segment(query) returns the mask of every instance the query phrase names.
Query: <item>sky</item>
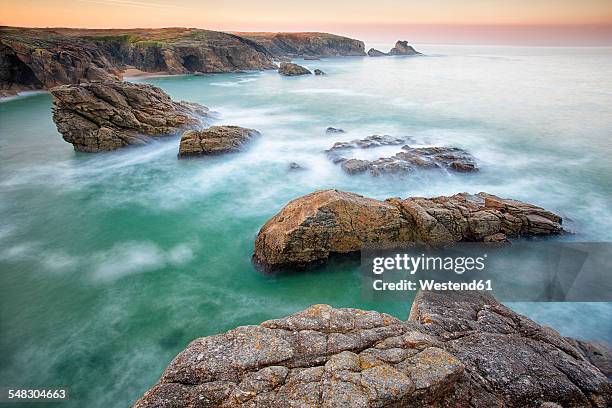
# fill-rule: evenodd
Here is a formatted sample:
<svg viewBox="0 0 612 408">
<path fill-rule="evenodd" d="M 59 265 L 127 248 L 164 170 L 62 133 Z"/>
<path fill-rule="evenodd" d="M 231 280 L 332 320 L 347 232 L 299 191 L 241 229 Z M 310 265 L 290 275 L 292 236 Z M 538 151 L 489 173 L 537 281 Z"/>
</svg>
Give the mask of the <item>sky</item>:
<svg viewBox="0 0 612 408">
<path fill-rule="evenodd" d="M 401 37 L 416 43 L 478 43 L 564 45 L 612 45 L 612 0 L 351 0 L 310 0 L 303 2 L 280 0 L 59 0 L 52 1 L 34 0 L 0 0 L 0 25 L 35 27 L 125 28 L 162 27 L 195 27 L 226 31 L 323 31 L 350 36 L 373 42 L 387 42 Z"/>
</svg>

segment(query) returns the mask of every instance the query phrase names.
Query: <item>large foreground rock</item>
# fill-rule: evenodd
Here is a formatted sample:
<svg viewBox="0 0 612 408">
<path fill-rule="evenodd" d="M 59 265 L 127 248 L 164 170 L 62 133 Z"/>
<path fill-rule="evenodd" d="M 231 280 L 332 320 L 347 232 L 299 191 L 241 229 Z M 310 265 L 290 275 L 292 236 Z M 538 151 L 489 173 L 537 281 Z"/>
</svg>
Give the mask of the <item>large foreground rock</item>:
<svg viewBox="0 0 612 408">
<path fill-rule="evenodd" d="M 252 138 L 260 134 L 254 129 L 243 128 L 238 126 L 214 126 L 201 130 L 190 130 L 185 132 L 182 136 L 179 148 L 179 158 L 188 156 L 213 155 L 238 151 Z"/>
<path fill-rule="evenodd" d="M 382 313 L 352 309 L 335 309 L 326 305 L 316 305 L 284 318 L 267 321 L 258 326 L 239 327 L 228 332 L 195 340 L 169 364 L 158 383 L 135 404 L 136 408 L 192 407 L 347 407 L 544 407 L 548 406 L 581 407 L 608 407 L 612 400 L 611 387 L 605 376 L 569 342 L 552 329 L 543 327 L 503 306 L 491 297 L 474 292 L 421 293 L 415 299 L 408 322 Z"/>
<path fill-rule="evenodd" d="M 462 241 L 499 241 L 511 237 L 558 234 L 562 231 L 561 217 L 537 206 L 484 193 L 473 195 L 465 193 L 431 198 L 412 197 L 407 199 L 393 198 L 382 201 L 364 197 L 357 194 L 335 190 L 322 190 L 293 200 L 263 226 L 256 239 L 253 260 L 255 264 L 265 270 L 305 267 L 310 264 L 326 261 L 331 254 L 344 254 L 359 251 L 369 243 L 396 244 L 417 242 L 435 245 L 449 244 Z"/>
<path fill-rule="evenodd" d="M 208 108 L 197 104 L 184 102 L 175 102 L 162 90 L 152 85 L 115 81 L 106 81 L 76 85 L 65 85 L 51 89 L 53 100 L 53 118 L 58 130 L 66 141 L 73 144 L 75 150 L 85 152 L 97 152 L 117 149 L 129 145 L 146 143 L 148 138 L 175 134 L 181 130 L 201 127 L 204 119 L 208 113 Z"/>
<path fill-rule="evenodd" d="M 288 62 L 281 62 L 278 70 L 279 74 L 287 76 L 295 76 L 312 74 L 312 72 L 305 68 L 297 64 L 292 63 Z"/>
</svg>

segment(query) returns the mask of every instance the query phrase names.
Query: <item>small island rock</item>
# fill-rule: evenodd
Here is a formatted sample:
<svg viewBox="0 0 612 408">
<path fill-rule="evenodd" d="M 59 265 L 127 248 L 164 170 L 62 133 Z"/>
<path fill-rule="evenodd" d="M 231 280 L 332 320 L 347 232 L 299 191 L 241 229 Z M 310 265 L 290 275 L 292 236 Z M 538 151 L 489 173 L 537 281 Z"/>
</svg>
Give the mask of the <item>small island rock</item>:
<svg viewBox="0 0 612 408">
<path fill-rule="evenodd" d="M 289 76 L 295 76 L 313 74 L 309 70 L 297 64 L 292 63 L 288 62 L 281 62 L 278 72 L 282 75 Z"/>
<path fill-rule="evenodd" d="M 383 201 L 369 198 L 353 193 L 334 190 L 322 190 L 297 198 L 290 202 L 261 228 L 256 239 L 253 260 L 255 265 L 266 271 L 303 268 L 311 264 L 324 262 L 333 254 L 344 254 L 358 252 L 367 244 L 398 244 L 419 242 L 434 245 L 444 245 L 462 241 L 481 242 L 496 234 L 512 237 L 558 234 L 562 232 L 561 217 L 534 205 L 509 199 L 503 199 L 487 193 L 469 194 L 465 193 L 431 198 L 413 197 L 405 199 L 394 198 Z"/>
<path fill-rule="evenodd" d="M 149 84 L 140 84 L 118 81 L 105 81 L 55 87 L 50 90 L 53 100 L 53 119 L 64 140 L 72 144 L 75 150 L 83 152 L 96 152 L 112 150 L 130 145 L 146 143 L 150 137 L 173 135 L 184 129 L 200 128 L 208 114 L 208 108 L 194 103 L 175 102 L 161 89 Z"/>
<path fill-rule="evenodd" d="M 367 55 L 371 57 L 375 57 L 386 56 L 387 54 L 379 50 L 372 48 L 369 51 L 368 49 Z"/>
<path fill-rule="evenodd" d="M 229 126 L 214 126 L 201 130 L 191 130 L 187 131 L 182 135 L 180 143 L 178 157 L 181 158 L 190 156 L 213 155 L 239 151 L 243 146 L 247 142 L 254 137 L 259 135 L 259 132 L 253 129 L 244 128 L 237 126 Z"/>
</svg>

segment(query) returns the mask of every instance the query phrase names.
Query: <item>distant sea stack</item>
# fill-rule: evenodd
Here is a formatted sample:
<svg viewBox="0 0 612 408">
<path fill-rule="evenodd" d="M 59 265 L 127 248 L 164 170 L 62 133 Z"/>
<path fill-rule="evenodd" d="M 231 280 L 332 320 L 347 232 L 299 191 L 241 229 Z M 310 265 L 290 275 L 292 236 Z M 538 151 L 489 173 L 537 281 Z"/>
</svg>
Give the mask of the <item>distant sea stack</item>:
<svg viewBox="0 0 612 408">
<path fill-rule="evenodd" d="M 366 54 L 371 57 L 392 56 L 399 56 L 420 55 L 421 53 L 415 50 L 412 46 L 408 45 L 408 41 L 400 41 L 402 40 L 396 42 L 395 46 L 387 53 L 381 51 L 374 48 L 370 48 Z"/>
<path fill-rule="evenodd" d="M 276 69 L 272 60 L 296 56 L 338 56 L 365 55 L 363 42 L 345 37 L 322 33 L 243 33 L 239 35 L 208 30 L 189 28 L 139 29 L 120 30 L 110 29 L 48 29 L 1 27 L 0 33 L 0 91 L 4 96 L 26 90 L 47 89 L 60 85 L 120 79 L 124 70 L 129 66 L 145 72 L 163 72 L 171 74 L 236 72 L 246 70 Z"/>
</svg>

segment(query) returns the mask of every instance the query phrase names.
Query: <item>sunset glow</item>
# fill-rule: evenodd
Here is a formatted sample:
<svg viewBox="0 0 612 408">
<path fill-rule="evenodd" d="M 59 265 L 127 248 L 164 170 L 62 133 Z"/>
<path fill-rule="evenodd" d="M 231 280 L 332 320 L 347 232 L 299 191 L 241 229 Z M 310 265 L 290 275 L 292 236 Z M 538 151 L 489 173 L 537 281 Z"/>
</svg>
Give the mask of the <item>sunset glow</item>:
<svg viewBox="0 0 612 408">
<path fill-rule="evenodd" d="M 180 26 L 229 31 L 325 31 L 355 36 L 372 41 L 388 41 L 400 34 L 418 42 L 487 42 L 495 43 L 522 42 L 612 44 L 612 3 L 608 0 L 517 0 L 513 1 L 491 0 L 459 1 L 451 0 L 434 0 L 430 2 L 381 0 L 375 2 L 363 0 L 343 1 L 314 0 L 307 3 L 299 3 L 274 0 L 255 1 L 185 0 L 176 1 L 160 0 L 151 1 L 137 0 L 61 0 L 55 1 L 27 0 L 21 1 L 1 0 L 0 25 L 44 27 L 123 28 Z"/>
</svg>

